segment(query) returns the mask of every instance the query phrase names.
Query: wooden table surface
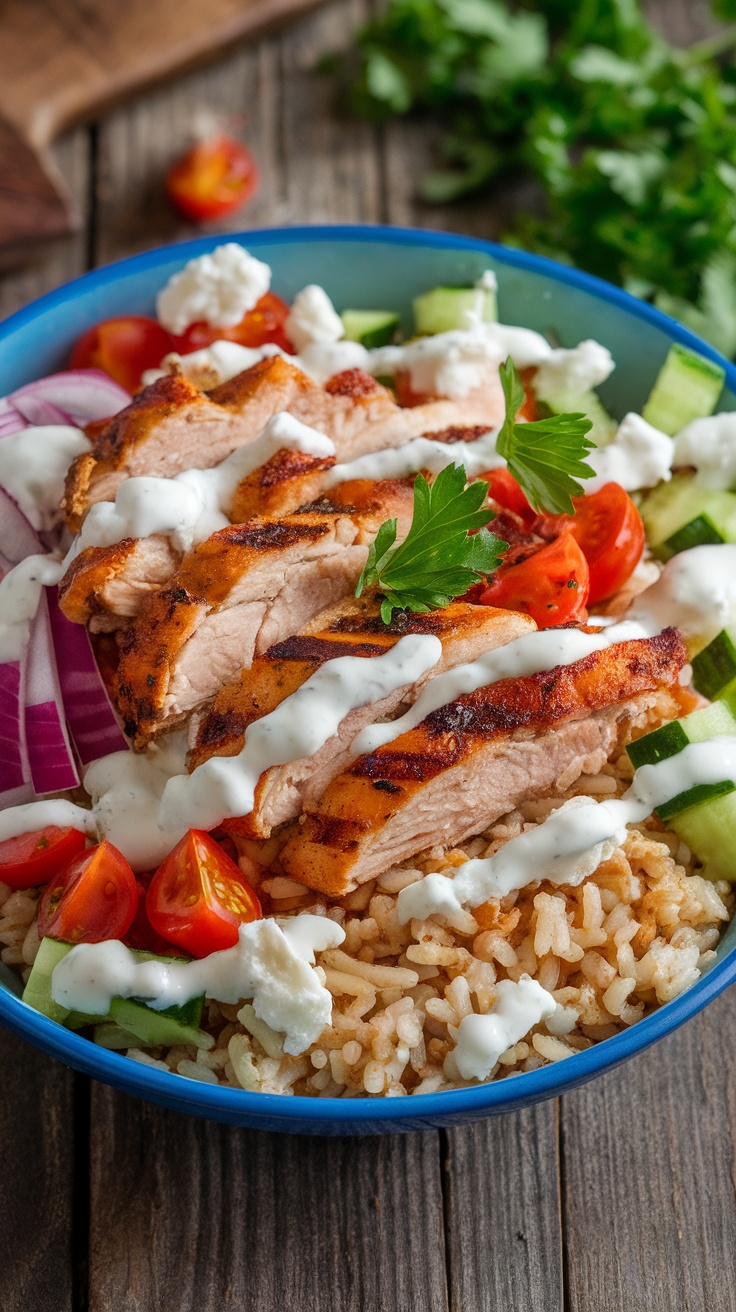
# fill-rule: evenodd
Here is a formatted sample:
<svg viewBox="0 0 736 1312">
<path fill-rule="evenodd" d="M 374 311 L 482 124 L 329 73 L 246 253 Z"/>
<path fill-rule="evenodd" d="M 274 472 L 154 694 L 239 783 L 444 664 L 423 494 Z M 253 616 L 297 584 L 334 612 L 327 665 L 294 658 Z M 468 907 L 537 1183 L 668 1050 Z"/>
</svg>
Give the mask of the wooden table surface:
<svg viewBox="0 0 736 1312">
<path fill-rule="evenodd" d="M 446 1312 L 724 1312 L 736 1309 L 736 996 L 731 994 L 631 1064 L 561 1099 L 462 1130 L 348 1140 L 287 1137 L 208 1124 L 157 1109 L 90 1082 L 0 1030 L 0 1137 L 3 1183 L 0 1207 L 0 1312 Z M 495 236 L 498 212 L 483 200 L 445 211 L 420 209 L 412 197 L 412 179 L 428 148 L 426 132 L 413 124 L 378 130 L 334 114 L 329 85 L 311 71 L 319 54 L 341 46 L 368 12 L 368 0 L 338 0 L 283 32 L 149 95 L 89 129 L 78 129 L 57 147 L 58 161 L 86 218 L 83 232 L 61 247 L 43 252 L 35 266 L 0 280 L 0 316 L 98 263 L 187 235 L 161 197 L 161 174 L 184 145 L 194 112 L 204 106 L 243 116 L 262 169 L 261 191 L 235 227 L 327 221 L 411 223 Z M 657 0 L 662 23 L 677 39 L 692 36 L 699 16 L 695 0 Z"/>
</svg>

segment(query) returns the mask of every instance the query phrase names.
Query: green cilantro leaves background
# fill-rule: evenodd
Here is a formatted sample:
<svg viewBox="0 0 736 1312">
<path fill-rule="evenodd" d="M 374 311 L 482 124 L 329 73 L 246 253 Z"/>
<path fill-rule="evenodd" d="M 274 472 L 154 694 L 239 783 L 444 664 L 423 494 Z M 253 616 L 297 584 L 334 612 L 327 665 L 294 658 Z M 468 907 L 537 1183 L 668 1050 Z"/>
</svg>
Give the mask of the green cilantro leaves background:
<svg viewBox="0 0 736 1312">
<path fill-rule="evenodd" d="M 545 196 L 541 216 L 519 214 L 505 239 L 576 264 L 654 302 L 706 337 L 727 355 L 736 355 L 736 68 L 725 58 L 736 46 L 736 28 L 730 28 L 683 51 L 671 45 L 648 24 L 637 0 L 556 0 L 390 0 L 386 11 L 358 36 L 360 68 L 351 93 L 354 107 L 377 120 L 416 111 L 432 114 L 443 127 L 438 143 L 445 165 L 418 181 L 425 200 L 444 202 L 524 173 L 536 179 Z M 736 20 L 736 0 L 713 0 L 716 18 Z"/>
</svg>

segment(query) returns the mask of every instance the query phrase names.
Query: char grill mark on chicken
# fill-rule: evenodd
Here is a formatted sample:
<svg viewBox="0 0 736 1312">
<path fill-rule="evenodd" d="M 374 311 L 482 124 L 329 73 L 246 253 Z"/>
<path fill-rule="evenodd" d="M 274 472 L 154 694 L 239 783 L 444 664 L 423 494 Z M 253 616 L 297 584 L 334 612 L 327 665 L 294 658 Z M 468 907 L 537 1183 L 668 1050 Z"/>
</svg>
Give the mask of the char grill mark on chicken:
<svg viewBox="0 0 736 1312">
<path fill-rule="evenodd" d="M 677 631 L 669 628 L 656 637 L 620 643 L 568 665 L 526 677 L 502 680 L 457 699 L 428 716 L 421 725 L 380 749 L 355 761 L 334 778 L 317 804 L 307 811 L 281 852 L 281 864 L 291 877 L 336 898 L 394 865 L 436 844 L 454 845 L 479 832 L 525 799 L 562 794 L 579 776 L 598 772 L 620 741 L 623 729 L 674 684 L 688 656 Z M 679 714 L 670 698 L 664 719 Z"/>
</svg>

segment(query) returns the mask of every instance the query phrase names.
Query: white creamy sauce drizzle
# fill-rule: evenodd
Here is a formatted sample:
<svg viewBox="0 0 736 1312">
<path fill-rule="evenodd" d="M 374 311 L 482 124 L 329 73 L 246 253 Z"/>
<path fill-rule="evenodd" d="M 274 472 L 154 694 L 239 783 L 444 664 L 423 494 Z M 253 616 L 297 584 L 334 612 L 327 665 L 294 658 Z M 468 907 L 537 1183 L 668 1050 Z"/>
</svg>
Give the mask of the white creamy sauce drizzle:
<svg viewBox="0 0 736 1312">
<path fill-rule="evenodd" d="M 369 754 L 419 725 L 430 713 L 464 695 L 502 679 L 526 676 L 579 660 L 595 651 L 602 650 L 616 643 L 644 636 L 641 629 L 625 622 L 607 627 L 599 634 L 588 634 L 572 629 L 553 629 L 531 632 L 479 657 L 475 660 L 439 674 L 427 684 L 411 707 L 399 718 L 384 724 L 369 724 L 354 740 L 351 750 L 355 756 Z"/>
<path fill-rule="evenodd" d="M 551 1017 L 558 1007 L 555 1000 L 549 992 L 527 975 L 522 975 L 518 982 L 503 980 L 496 987 L 496 998 L 493 1010 L 483 1015 L 471 1014 L 464 1017 L 458 1027 L 456 1045 L 450 1055 L 463 1079 L 487 1080 L 503 1052 L 525 1037 L 534 1026 Z M 451 1067 L 447 1072 L 452 1078 Z"/>
<path fill-rule="evenodd" d="M 66 425 L 30 426 L 0 440 L 0 484 L 9 492 L 34 528 L 43 531 L 51 528 L 61 519 L 60 504 L 64 491 L 64 481 L 67 470 L 73 459 L 89 450 L 92 442 L 80 428 Z"/>
<path fill-rule="evenodd" d="M 99 502 L 92 505 L 65 561 L 66 565 L 85 548 L 109 546 L 126 538 L 142 538 L 156 533 L 170 535 L 181 552 L 187 550 L 229 523 L 228 515 L 238 486 L 245 478 L 283 449 L 296 450 L 320 457 L 334 457 L 335 447 L 331 440 L 286 412 L 279 412 L 270 419 L 258 439 L 236 450 L 221 463 L 209 469 L 184 471 L 172 478 L 134 477 L 125 480 L 118 488 L 114 502 Z"/>
<path fill-rule="evenodd" d="M 453 878 L 433 873 L 399 892 L 398 912 L 401 923 L 438 914 L 450 915 L 462 908 L 479 906 L 490 898 L 501 898 L 542 878 L 558 884 L 580 884 L 624 839 L 627 825 L 642 822 L 661 804 L 699 784 L 713 784 L 728 780 L 736 781 L 736 737 L 719 736 L 704 742 L 690 744 L 674 756 L 636 770 L 632 784 L 622 798 L 599 802 L 579 797 L 557 809 L 538 826 L 508 841 L 492 857 L 472 859 L 461 866 Z"/>
<path fill-rule="evenodd" d="M 256 786 L 262 773 L 269 768 L 313 755 L 336 733 L 342 720 L 354 708 L 377 701 L 401 687 L 411 685 L 439 661 L 442 649 L 439 639 L 430 635 L 406 635 L 390 650 L 375 658 L 343 657 L 327 662 L 271 713 L 252 723 L 246 731 L 244 747 L 236 757 L 212 757 L 189 774 L 175 777 L 167 783 L 162 797 L 158 822 L 163 838 L 170 848 L 192 827 L 210 830 L 225 818 L 246 815 L 252 811 Z"/>
<path fill-rule="evenodd" d="M 667 562 L 657 582 L 638 595 L 627 613 L 627 619 L 640 624 L 650 636 L 671 625 L 677 627 L 685 640 L 697 640 L 701 645 L 736 620 L 736 544 L 701 545 L 680 553 Z"/>
<path fill-rule="evenodd" d="M 63 564 L 51 555 L 30 555 L 14 566 L 0 581 L 0 663 L 19 660 L 28 643 L 31 623 L 37 611 L 42 589 L 46 585 L 58 584 L 64 572 Z"/>
<path fill-rule="evenodd" d="M 562 348 L 551 349 L 549 353 L 539 364 L 534 380 L 534 389 L 541 398 L 545 398 L 567 394 L 571 395 L 584 393 L 605 382 L 616 366 L 608 349 L 592 339 L 586 339 L 572 349 Z"/>
<path fill-rule="evenodd" d="M 610 443 L 589 452 L 584 459 L 595 470 L 595 478 L 585 480 L 584 489 L 586 493 L 594 492 L 609 482 L 616 482 L 629 492 L 654 486 L 661 481 L 670 480 L 674 454 L 672 439 L 651 425 L 640 416 L 632 412 L 625 416 Z"/>
<path fill-rule="evenodd" d="M 674 465 L 679 466 L 693 466 L 696 471 L 696 481 L 699 486 L 715 490 L 730 490 L 736 486 L 736 412 L 725 412 L 694 420 L 678 433 L 674 440 Z"/>
<path fill-rule="evenodd" d="M 497 430 L 491 430 L 473 442 L 444 443 L 426 438 L 413 439 L 399 447 L 378 451 L 336 466 L 326 474 L 326 484 L 328 488 L 353 479 L 366 479 L 375 480 L 404 477 L 422 470 L 438 473 L 450 464 L 464 465 L 469 480 L 475 478 L 482 472 L 505 465 L 505 461 L 496 451 Z"/>
<path fill-rule="evenodd" d="M 133 997 L 144 1000 L 155 1010 L 181 1004 L 200 995 L 231 1005 L 252 997 L 255 1014 L 275 1030 L 285 1033 L 284 1051 L 297 1056 L 315 1042 L 331 1018 L 332 998 L 314 967 L 315 953 L 339 946 L 346 936 L 342 928 L 327 917 L 305 914 L 289 919 L 266 919 L 240 925 L 238 945 L 186 963 L 141 962 L 119 941 L 78 945 L 59 962 L 52 974 L 52 998 L 60 1005 L 92 1015 L 107 1015 L 113 997 Z"/>
</svg>

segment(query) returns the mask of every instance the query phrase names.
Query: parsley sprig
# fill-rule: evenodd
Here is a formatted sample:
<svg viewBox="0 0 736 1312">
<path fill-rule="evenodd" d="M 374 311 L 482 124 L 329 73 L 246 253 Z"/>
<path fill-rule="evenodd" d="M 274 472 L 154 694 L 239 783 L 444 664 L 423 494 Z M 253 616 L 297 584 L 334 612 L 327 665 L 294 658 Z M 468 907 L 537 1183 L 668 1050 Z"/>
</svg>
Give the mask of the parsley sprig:
<svg viewBox="0 0 736 1312">
<path fill-rule="evenodd" d="M 431 486 L 420 473 L 414 482 L 414 506 L 411 526 L 405 541 L 396 548 L 397 522 L 395 518 L 382 524 L 371 547 L 355 593 L 357 598 L 370 586 L 382 595 L 381 616 L 385 624 L 390 623 L 393 611 L 402 607 L 419 613 L 447 606 L 453 598 L 464 595 L 473 584 L 497 568 L 507 545 L 484 527 L 492 517 L 487 509 L 481 509 L 488 490 L 487 484 L 481 481 L 466 486 L 466 473 L 462 466 L 450 465 L 441 471 Z"/>
<path fill-rule="evenodd" d="M 499 370 L 506 403 L 505 419 L 496 441 L 496 450 L 506 461 L 510 472 L 517 480 L 535 511 L 545 510 L 555 513 L 575 513 L 571 498 L 584 492 L 578 480 L 594 476 L 594 470 L 584 462 L 584 455 L 596 445 L 586 435 L 592 427 L 591 421 L 582 413 L 561 414 L 525 423 L 516 423 L 516 417 L 525 399 L 525 390 L 510 356 Z"/>
<path fill-rule="evenodd" d="M 571 261 L 650 300 L 705 336 L 727 355 L 736 355 L 736 62 L 722 58 L 736 46 L 736 25 L 683 49 L 667 42 L 647 19 L 641 0 L 522 0 L 391 0 L 359 35 L 351 102 L 364 114 L 378 120 L 420 111 L 437 123 L 440 166 L 417 181 L 423 198 L 442 205 L 472 191 L 492 188 L 503 198 L 499 213 L 507 217 L 516 195 L 521 201 L 504 230 L 513 243 Z M 736 20 L 736 0 L 712 0 L 715 17 Z M 543 206 L 528 206 L 530 179 L 543 194 Z"/>
</svg>

